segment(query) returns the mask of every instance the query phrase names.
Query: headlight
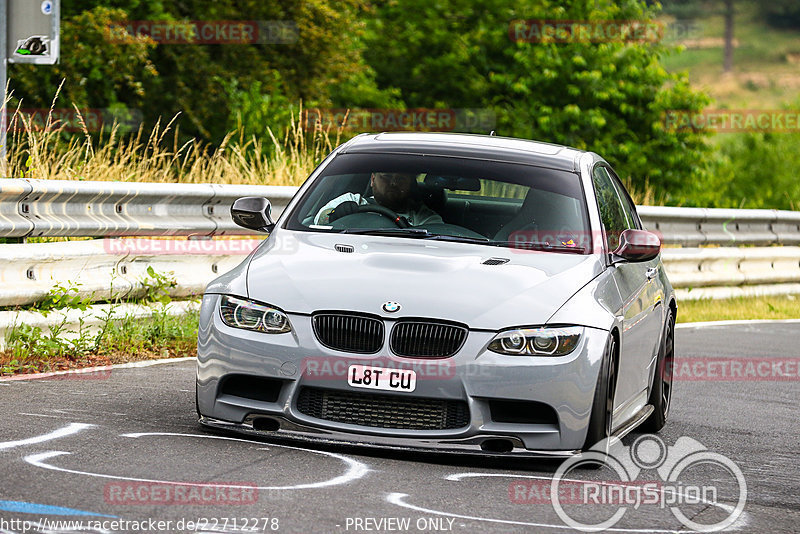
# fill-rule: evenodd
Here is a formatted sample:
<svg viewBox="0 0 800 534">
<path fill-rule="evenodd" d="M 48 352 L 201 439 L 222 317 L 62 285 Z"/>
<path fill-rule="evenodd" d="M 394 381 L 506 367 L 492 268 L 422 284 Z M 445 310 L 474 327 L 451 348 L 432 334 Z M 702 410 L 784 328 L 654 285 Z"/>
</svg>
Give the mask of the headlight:
<svg viewBox="0 0 800 534">
<path fill-rule="evenodd" d="M 567 355 L 575 349 L 583 333 L 583 327 L 560 327 L 550 328 L 546 327 L 531 329 L 515 329 L 499 333 L 488 346 L 488 349 L 496 353 L 512 355 L 559 356 Z"/>
<path fill-rule="evenodd" d="M 220 312 L 222 320 L 226 325 L 233 327 L 273 334 L 291 332 L 291 327 L 288 318 L 284 312 L 278 309 L 252 301 L 228 296 L 222 296 L 220 302 Z"/>
</svg>

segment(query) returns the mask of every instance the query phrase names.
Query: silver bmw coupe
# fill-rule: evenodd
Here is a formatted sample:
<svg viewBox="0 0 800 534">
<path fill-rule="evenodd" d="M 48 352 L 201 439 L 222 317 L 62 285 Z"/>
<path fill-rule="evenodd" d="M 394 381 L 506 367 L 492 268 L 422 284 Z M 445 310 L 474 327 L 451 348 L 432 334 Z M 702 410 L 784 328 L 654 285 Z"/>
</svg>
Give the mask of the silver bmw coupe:
<svg viewBox="0 0 800 534">
<path fill-rule="evenodd" d="M 675 296 L 660 259 L 660 237 L 644 230 L 634 204 L 610 165 L 595 153 L 526 140 L 476 135 L 417 133 L 361 134 L 333 151 L 310 176 L 275 223 L 267 198 L 239 198 L 230 209 L 235 222 L 246 228 L 270 233 L 268 238 L 236 268 L 209 283 L 202 302 L 198 344 L 197 411 L 202 425 L 260 435 L 388 448 L 526 456 L 571 456 L 611 436 L 620 437 L 638 427 L 657 432 L 665 424 L 671 400 Z"/>
</svg>

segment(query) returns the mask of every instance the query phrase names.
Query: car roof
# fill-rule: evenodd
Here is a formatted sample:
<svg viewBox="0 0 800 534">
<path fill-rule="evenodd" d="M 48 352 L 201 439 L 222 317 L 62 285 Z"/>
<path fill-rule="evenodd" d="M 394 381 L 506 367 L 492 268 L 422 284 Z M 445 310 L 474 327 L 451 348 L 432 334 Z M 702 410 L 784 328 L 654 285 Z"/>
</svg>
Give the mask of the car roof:
<svg viewBox="0 0 800 534">
<path fill-rule="evenodd" d="M 524 139 L 484 135 L 452 133 L 385 132 L 376 134 L 362 134 L 352 139 L 343 146 L 340 153 L 370 153 L 436 155 L 519 163 L 575 172 L 578 168 L 577 159 L 586 152 L 574 148 Z"/>
</svg>

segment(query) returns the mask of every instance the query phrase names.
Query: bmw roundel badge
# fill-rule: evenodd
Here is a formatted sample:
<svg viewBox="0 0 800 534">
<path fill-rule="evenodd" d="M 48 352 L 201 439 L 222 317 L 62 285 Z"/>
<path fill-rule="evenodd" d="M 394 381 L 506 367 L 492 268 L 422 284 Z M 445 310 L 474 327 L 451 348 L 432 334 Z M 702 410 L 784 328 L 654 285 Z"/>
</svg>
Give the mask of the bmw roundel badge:
<svg viewBox="0 0 800 534">
<path fill-rule="evenodd" d="M 389 313 L 393 313 L 398 311 L 401 309 L 401 305 L 399 303 L 391 301 L 390 301 L 383 303 L 382 309 L 385 311 Z"/>
</svg>

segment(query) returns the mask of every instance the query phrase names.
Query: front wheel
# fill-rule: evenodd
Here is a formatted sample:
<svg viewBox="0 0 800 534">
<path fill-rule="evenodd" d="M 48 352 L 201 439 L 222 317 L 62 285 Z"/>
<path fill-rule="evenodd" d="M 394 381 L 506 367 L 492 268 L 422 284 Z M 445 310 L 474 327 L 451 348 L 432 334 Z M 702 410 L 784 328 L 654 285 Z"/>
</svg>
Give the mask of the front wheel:
<svg viewBox="0 0 800 534">
<path fill-rule="evenodd" d="M 663 340 L 659 352 L 653 384 L 648 402 L 654 407 L 654 411 L 642 425 L 641 429 L 648 432 L 658 432 L 664 427 L 668 415 L 672 394 L 674 359 L 674 329 L 675 319 L 673 311 L 669 309 L 664 329 Z"/>
</svg>

